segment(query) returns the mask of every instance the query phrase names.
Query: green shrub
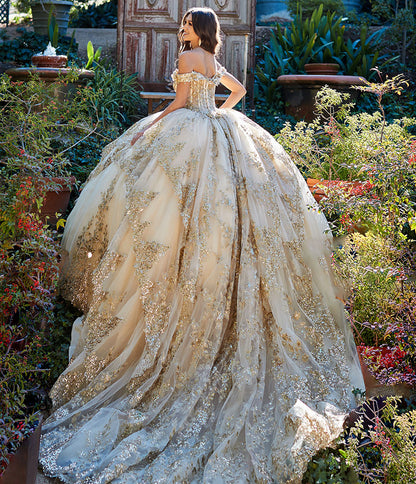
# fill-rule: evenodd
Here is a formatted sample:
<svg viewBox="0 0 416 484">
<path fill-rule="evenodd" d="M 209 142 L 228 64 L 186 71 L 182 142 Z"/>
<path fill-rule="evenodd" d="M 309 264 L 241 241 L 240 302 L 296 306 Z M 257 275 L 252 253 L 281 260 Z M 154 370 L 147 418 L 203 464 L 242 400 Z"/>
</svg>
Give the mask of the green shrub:
<svg viewBox="0 0 416 484">
<path fill-rule="evenodd" d="M 23 441 L 35 428 L 39 419 L 39 415 L 34 408 L 28 408 L 26 401 L 29 394 L 37 385 L 33 383 L 34 377 L 42 371 L 37 367 L 36 351 L 40 345 L 38 339 L 30 342 L 25 342 L 25 333 L 19 333 L 19 328 L 4 325 L 0 325 L 0 391 L 2 396 L 0 400 L 0 477 L 9 463 L 10 455 L 14 453 Z"/>
<path fill-rule="evenodd" d="M 115 127 L 110 127 L 106 129 L 104 128 L 98 130 L 79 143 L 75 145 L 67 151 L 66 155 L 71 161 L 70 172 L 80 183 L 84 183 L 88 177 L 90 173 L 96 166 L 100 159 L 104 146 L 114 140 L 119 134 L 119 130 Z"/>
<path fill-rule="evenodd" d="M 110 0 L 103 3 L 97 4 L 95 3 L 81 6 L 81 7 L 75 10 L 71 16 L 70 23 L 70 27 L 79 28 L 117 28 L 117 18 L 118 0 Z"/>
<path fill-rule="evenodd" d="M 95 71 L 95 77 L 87 83 L 87 87 L 93 95 L 91 98 L 90 109 L 91 115 L 98 119 L 102 126 L 107 128 L 111 126 L 126 127 L 130 125 L 144 114 L 145 103 L 140 96 L 140 87 L 138 84 L 136 74 L 128 75 L 113 68 L 107 68 L 101 64 L 96 66 Z"/>
<path fill-rule="evenodd" d="M 342 0 L 286 0 L 288 9 L 293 19 L 298 13 L 301 6 L 303 13 L 305 17 L 311 16 L 314 11 L 320 7 L 320 5 L 323 5 L 323 10 L 325 13 L 330 12 L 334 12 L 338 15 L 341 15 L 345 13 L 345 8 Z"/>
<path fill-rule="evenodd" d="M 11 81 L 7 75 L 1 75 L 0 80 L 0 129 L 2 133 L 0 144 L 0 183 L 2 187 L 0 194 L 0 283 L 0 322 L 7 324 L 17 321 L 22 325 L 39 329 L 48 327 L 53 321 L 53 297 L 58 269 L 57 246 L 50 230 L 39 217 L 39 209 L 42 205 L 46 190 L 53 187 L 52 177 L 69 175 L 68 168 L 69 161 L 64 153 L 81 138 L 89 134 L 93 128 L 88 125 L 87 97 L 88 91 L 76 94 L 73 101 L 56 98 L 56 90 L 63 87 L 71 79 L 61 79 L 54 85 L 47 85 L 35 76 L 27 81 Z"/>
<path fill-rule="evenodd" d="M 380 23 L 388 26 L 386 37 L 388 48 L 393 50 L 399 54 L 400 62 L 403 66 L 414 68 L 416 65 L 416 50 L 415 46 L 416 36 L 416 5 L 414 0 L 371 0 L 371 12 L 374 18 Z"/>
<path fill-rule="evenodd" d="M 400 258 L 402 251 L 396 247 L 392 240 L 373 234 L 363 235 L 358 233 L 354 233 L 344 241 L 342 249 L 336 250 L 336 266 L 337 272 L 341 279 L 348 282 L 352 292 L 349 304 L 350 312 L 354 325 L 356 340 L 360 344 L 379 346 L 386 342 L 386 329 L 391 320 L 391 301 L 396 299 L 400 292 L 400 281 L 396 279 L 397 274 L 404 273 Z"/>
<path fill-rule="evenodd" d="M 319 451 L 310 461 L 302 479 L 302 484 L 358 484 L 358 479 L 356 474 L 352 467 L 345 462 L 345 458 L 341 454 L 339 448 L 326 448 Z"/>
<path fill-rule="evenodd" d="M 346 449 L 341 451 L 348 465 L 352 466 L 358 474 L 361 482 L 375 484 L 416 483 L 416 410 L 404 411 L 399 408 L 400 399 L 389 396 L 385 402 L 380 405 L 375 404 L 367 406 L 366 414 L 348 431 Z"/>
<path fill-rule="evenodd" d="M 37 33 L 28 31 L 22 27 L 16 28 L 19 35 L 16 39 L 9 39 L 5 30 L 0 30 L 0 62 L 10 62 L 20 66 L 31 66 L 31 56 L 44 51 L 49 41 L 49 37 L 37 34 Z M 57 54 L 68 56 L 69 63 L 79 63 L 78 50 L 78 45 L 69 37 L 61 36 L 58 41 L 57 50 Z"/>
<path fill-rule="evenodd" d="M 348 75 L 359 75 L 369 79 L 376 74 L 371 71 L 374 66 L 379 65 L 382 59 L 378 51 L 378 42 L 384 31 L 379 30 L 370 35 L 366 26 L 362 25 L 359 38 L 354 41 L 345 38 L 345 25 L 342 18 L 336 16 L 335 12 L 326 14 L 323 13 L 322 5 L 309 16 L 305 18 L 302 9 L 287 27 L 276 26 L 276 30 L 272 32 L 269 44 L 265 49 L 265 56 L 268 62 L 275 66 L 278 75 L 304 72 L 304 64 L 312 62 L 334 62 L 340 65 L 341 73 Z"/>
</svg>

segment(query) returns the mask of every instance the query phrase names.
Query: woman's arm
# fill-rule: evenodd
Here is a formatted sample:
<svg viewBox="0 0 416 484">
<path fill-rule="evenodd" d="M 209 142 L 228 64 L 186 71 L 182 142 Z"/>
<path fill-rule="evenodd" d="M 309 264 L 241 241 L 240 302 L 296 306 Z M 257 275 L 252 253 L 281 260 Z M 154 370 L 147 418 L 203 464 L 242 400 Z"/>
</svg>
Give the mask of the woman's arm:
<svg viewBox="0 0 416 484">
<path fill-rule="evenodd" d="M 152 122 L 152 123 L 143 130 L 136 133 L 130 142 L 132 146 L 144 133 L 148 129 L 158 122 L 168 114 L 178 109 L 185 107 L 187 99 L 189 94 L 190 86 L 190 82 L 179 82 L 177 85 L 175 98 L 169 106 L 156 118 Z M 181 74 L 185 73 L 192 72 L 192 66 L 191 59 L 184 53 L 179 57 L 178 64 L 178 72 Z"/>
<path fill-rule="evenodd" d="M 220 81 L 225 87 L 231 91 L 230 95 L 226 100 L 219 108 L 231 108 L 235 106 L 242 98 L 246 94 L 246 90 L 242 84 L 233 76 L 227 72 L 225 72 Z"/>
</svg>

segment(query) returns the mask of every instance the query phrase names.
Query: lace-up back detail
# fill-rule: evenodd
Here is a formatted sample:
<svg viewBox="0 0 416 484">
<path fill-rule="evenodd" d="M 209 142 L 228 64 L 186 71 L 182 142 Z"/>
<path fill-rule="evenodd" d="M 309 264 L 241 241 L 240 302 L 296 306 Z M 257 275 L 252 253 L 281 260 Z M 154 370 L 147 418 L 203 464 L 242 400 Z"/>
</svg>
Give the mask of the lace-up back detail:
<svg viewBox="0 0 416 484">
<path fill-rule="evenodd" d="M 205 77 L 202 73 L 194 71 L 187 73 L 180 74 L 176 69 L 172 74 L 173 86 L 176 92 L 178 83 L 183 82 L 190 82 L 191 84 L 189 96 L 185 107 L 189 109 L 199 111 L 208 114 L 214 112 L 216 108 L 215 101 L 215 89 L 217 85 L 219 85 L 221 78 L 226 71 L 225 67 L 219 66 L 215 75 L 211 77 Z"/>
</svg>

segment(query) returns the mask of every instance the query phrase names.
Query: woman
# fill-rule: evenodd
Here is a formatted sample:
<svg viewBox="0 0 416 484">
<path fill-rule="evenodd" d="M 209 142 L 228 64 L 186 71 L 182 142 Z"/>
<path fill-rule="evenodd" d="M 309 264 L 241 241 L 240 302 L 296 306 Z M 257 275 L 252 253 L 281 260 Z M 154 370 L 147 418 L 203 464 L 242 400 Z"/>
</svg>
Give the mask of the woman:
<svg viewBox="0 0 416 484">
<path fill-rule="evenodd" d="M 127 483 L 174 482 L 299 482 L 310 457 L 340 434 L 346 411 L 353 405 L 352 388 L 364 387 L 354 345 L 332 282 L 330 262 L 331 241 L 326 223 L 300 174 L 278 143 L 263 129 L 232 108 L 245 93 L 244 87 L 217 62 L 214 55 L 219 45 L 219 25 L 214 11 L 197 7 L 184 14 L 180 34 L 182 49 L 173 79 L 177 98 L 162 114 L 146 117 L 104 149 L 102 160 L 92 174 L 67 222 L 63 243 L 68 255 L 62 277 L 62 291 L 86 314 L 74 323 L 69 365 L 51 390 L 55 409 L 45 427 L 40 458 L 46 473 L 68 482 Z M 221 81 L 232 92 L 220 110 L 215 107 L 214 90 Z"/>
</svg>

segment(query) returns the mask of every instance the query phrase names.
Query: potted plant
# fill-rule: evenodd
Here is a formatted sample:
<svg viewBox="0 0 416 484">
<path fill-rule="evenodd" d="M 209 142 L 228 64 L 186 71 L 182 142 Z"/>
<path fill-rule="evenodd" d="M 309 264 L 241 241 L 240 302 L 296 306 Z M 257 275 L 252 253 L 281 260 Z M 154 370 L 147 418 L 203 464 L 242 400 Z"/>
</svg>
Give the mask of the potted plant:
<svg viewBox="0 0 416 484">
<path fill-rule="evenodd" d="M 13 180 L 25 186 L 30 185 L 30 190 L 35 190 L 36 197 L 29 199 L 35 204 L 32 208 L 33 214 L 45 207 L 47 213 L 42 216 L 44 221 L 47 214 L 51 223 L 56 212 L 65 213 L 65 204 L 58 206 L 56 210 L 47 206 L 50 200 L 57 197 L 57 193 L 62 194 L 68 203 L 70 191 L 76 181 L 70 172 L 70 161 L 65 155 L 75 144 L 88 137 L 97 128 L 90 125 L 93 105 L 92 99 L 95 95 L 92 89 L 80 88 L 67 97 L 56 97 L 58 93 L 77 78 L 77 72 L 69 71 L 68 75 L 59 77 L 55 83 L 46 83 L 34 73 L 26 81 L 14 81 L 4 74 L 0 79 L 0 108 L 0 128 L 3 135 L 3 142 L 0 147 L 0 164 Z"/>
<path fill-rule="evenodd" d="M 33 27 L 35 32 L 42 35 L 49 35 L 50 14 L 54 17 L 58 26 L 61 35 L 66 35 L 69 21 L 69 13 L 74 4 L 72 1 L 64 0 L 30 0 L 30 4 L 33 18 Z"/>
<path fill-rule="evenodd" d="M 408 129 L 412 122 L 405 119 L 388 123 L 382 106 L 382 96 L 388 92 L 396 92 L 400 94 L 407 85 L 399 75 L 382 83 L 368 83 L 361 89 L 376 94 L 380 110 L 371 115 L 365 113 L 351 114 L 352 105 L 347 102 L 348 96 L 328 88 L 321 90 L 317 97 L 317 110 L 319 118 L 310 123 L 300 122 L 293 128 L 288 123 L 279 134 L 278 138 L 308 179 L 313 191 L 318 189 L 317 197 L 330 218 L 337 217 L 338 229 L 346 229 L 348 224 L 365 225 L 369 228 L 377 227 L 384 230 L 391 226 L 380 219 L 379 212 L 388 213 L 390 217 L 403 226 L 412 218 L 412 205 L 408 203 L 408 194 L 403 189 L 404 179 L 410 183 L 415 164 L 410 163 L 415 144 Z"/>
<path fill-rule="evenodd" d="M 335 267 L 339 275 L 344 281 L 348 281 L 350 295 L 347 306 L 350 321 L 353 328 L 360 359 L 365 370 L 372 380 L 372 390 L 382 389 L 388 386 L 391 392 L 405 393 L 416 386 L 416 343 L 415 339 L 416 323 L 416 286 L 411 277 L 416 268 L 415 264 L 404 263 L 411 253 L 411 245 L 404 240 L 400 242 L 391 235 L 387 236 L 370 233 L 365 236 L 356 233 L 344 240 L 343 248 L 336 250 Z"/>
<path fill-rule="evenodd" d="M 16 325 L 6 326 L 1 325 L 0 330 L 0 384 L 2 395 L 0 406 L 0 484 L 35 483 L 37 472 L 37 466 L 40 438 L 41 422 L 42 418 L 40 412 L 36 411 L 29 403 L 28 396 L 34 380 L 32 375 L 39 371 L 36 366 L 35 347 L 34 343 L 25 342 L 21 345 L 19 329 Z"/>
</svg>

